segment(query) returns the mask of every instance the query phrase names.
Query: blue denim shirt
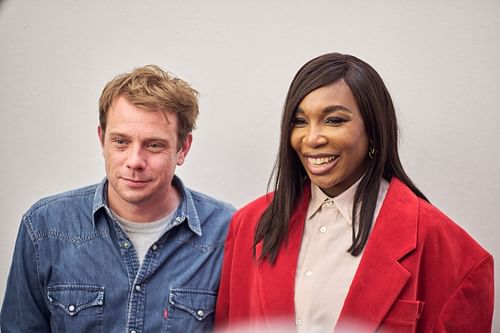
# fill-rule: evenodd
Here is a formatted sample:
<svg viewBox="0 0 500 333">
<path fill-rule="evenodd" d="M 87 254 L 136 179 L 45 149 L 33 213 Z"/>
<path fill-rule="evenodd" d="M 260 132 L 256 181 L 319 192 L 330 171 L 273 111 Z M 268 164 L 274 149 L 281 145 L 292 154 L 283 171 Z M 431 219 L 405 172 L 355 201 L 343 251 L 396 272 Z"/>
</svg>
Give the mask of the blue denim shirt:
<svg viewBox="0 0 500 333">
<path fill-rule="evenodd" d="M 125 233 L 111 214 L 106 201 L 107 179 L 98 184 L 43 199 L 35 204 L 24 214 L 17 239 L 0 319 L 2 332 L 121 332 L 204 332 L 212 329 L 225 237 L 229 220 L 234 211 L 233 207 L 202 194 L 187 189 L 176 176 L 173 180 L 183 197 L 169 230 L 154 244 L 149 248 L 141 268 L 135 249 Z"/>
</svg>

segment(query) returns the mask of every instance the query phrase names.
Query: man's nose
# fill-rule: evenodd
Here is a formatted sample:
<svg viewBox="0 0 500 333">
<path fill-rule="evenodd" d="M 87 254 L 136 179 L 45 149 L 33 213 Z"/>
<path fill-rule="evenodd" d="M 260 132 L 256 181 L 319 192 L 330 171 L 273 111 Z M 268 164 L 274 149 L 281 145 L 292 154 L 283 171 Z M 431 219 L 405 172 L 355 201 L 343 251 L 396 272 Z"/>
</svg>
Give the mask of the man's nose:
<svg viewBox="0 0 500 333">
<path fill-rule="evenodd" d="M 132 147 L 129 152 L 129 154 L 127 158 L 126 165 L 128 168 L 135 169 L 144 169 L 146 165 L 146 153 L 142 147 Z"/>
</svg>

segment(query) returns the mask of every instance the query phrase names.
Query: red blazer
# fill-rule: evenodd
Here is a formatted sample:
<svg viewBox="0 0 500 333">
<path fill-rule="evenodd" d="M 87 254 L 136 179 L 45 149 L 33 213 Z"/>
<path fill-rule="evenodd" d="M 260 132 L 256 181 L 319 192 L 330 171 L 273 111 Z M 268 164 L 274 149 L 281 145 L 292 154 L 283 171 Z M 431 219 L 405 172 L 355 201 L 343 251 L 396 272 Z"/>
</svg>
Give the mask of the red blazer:
<svg viewBox="0 0 500 333">
<path fill-rule="evenodd" d="M 356 332 L 491 332 L 494 299 L 493 258 L 463 230 L 432 205 L 419 198 L 399 180 L 393 178 L 347 295 L 334 331 L 340 333 L 354 327 Z M 244 207 L 235 214 L 231 223 L 226 244 L 221 281 L 216 309 L 216 329 L 236 331 L 236 327 L 243 324 L 251 331 L 265 331 L 264 327 L 278 321 L 294 330 L 294 288 L 296 268 L 307 209 L 311 190 L 307 187 L 290 221 L 290 230 L 288 240 L 278 255 L 275 265 L 271 265 L 266 261 L 258 263 L 251 253 L 256 222 L 269 203 L 271 196 L 264 196 Z M 261 255 L 261 242 L 256 249 L 256 257 Z"/>
</svg>

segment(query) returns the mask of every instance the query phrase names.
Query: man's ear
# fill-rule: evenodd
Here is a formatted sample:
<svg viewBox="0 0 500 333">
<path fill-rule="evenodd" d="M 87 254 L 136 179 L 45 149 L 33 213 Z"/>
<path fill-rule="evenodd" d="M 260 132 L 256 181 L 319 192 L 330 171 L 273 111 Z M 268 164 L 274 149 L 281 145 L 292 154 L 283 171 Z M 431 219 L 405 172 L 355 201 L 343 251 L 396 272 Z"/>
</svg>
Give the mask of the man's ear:
<svg viewBox="0 0 500 333">
<path fill-rule="evenodd" d="M 101 149 L 102 154 L 104 154 L 104 132 L 100 126 L 98 126 L 97 130 L 98 138 L 100 143 Z"/>
<path fill-rule="evenodd" d="M 180 166 L 183 164 L 189 151 L 191 147 L 192 141 L 192 133 L 188 133 L 185 140 L 184 141 L 181 148 L 178 153 L 177 165 Z"/>
</svg>

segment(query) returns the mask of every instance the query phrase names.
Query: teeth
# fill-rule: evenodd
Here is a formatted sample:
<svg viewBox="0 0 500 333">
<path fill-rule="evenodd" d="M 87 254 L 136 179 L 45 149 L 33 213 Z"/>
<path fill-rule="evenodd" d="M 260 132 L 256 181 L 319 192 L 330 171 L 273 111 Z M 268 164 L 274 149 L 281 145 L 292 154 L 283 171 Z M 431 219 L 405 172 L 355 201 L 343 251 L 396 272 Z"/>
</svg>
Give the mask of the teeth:
<svg viewBox="0 0 500 333">
<path fill-rule="evenodd" d="M 314 165 L 321 165 L 329 162 L 335 159 L 334 155 L 329 157 L 313 158 L 308 158 L 311 164 Z"/>
</svg>

